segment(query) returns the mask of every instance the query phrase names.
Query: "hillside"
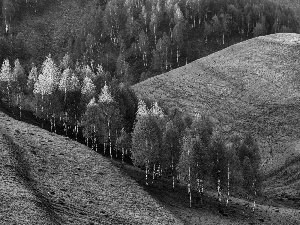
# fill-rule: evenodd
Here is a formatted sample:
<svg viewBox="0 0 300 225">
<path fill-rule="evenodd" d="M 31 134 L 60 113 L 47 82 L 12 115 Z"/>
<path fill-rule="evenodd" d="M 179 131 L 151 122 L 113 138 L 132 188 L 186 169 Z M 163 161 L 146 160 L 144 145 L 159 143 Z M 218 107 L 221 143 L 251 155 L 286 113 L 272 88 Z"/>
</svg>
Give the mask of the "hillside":
<svg viewBox="0 0 300 225">
<path fill-rule="evenodd" d="M 119 162 L 107 160 L 101 155 L 96 153 L 85 146 L 66 138 L 12 118 L 0 111 L 0 153 L 1 157 L 0 168 L 1 179 L 0 188 L 0 218 L 1 224 L 95 224 L 189 224 L 193 225 L 200 224 L 214 225 L 221 224 L 227 225 L 261 224 L 270 225 L 286 223 L 291 224 L 299 224 L 298 208 L 299 204 L 296 199 L 290 199 L 286 202 L 279 204 L 265 197 L 257 198 L 257 208 L 253 214 L 250 202 L 232 193 L 229 203 L 224 212 L 220 212 L 217 201 L 217 194 L 213 191 L 207 191 L 204 198 L 204 205 L 195 199 L 192 209 L 188 207 L 188 199 L 185 185 L 178 185 L 175 192 L 172 191 L 171 181 L 164 178 L 156 180 L 150 186 L 145 186 L 144 172 L 137 168 L 126 164 L 122 169 Z M 286 208 L 287 203 L 291 204 L 291 208 Z M 192 195 L 197 195 L 195 190 Z"/>
<path fill-rule="evenodd" d="M 185 66 L 152 78 L 133 86 L 137 95 L 158 100 L 168 107 L 177 106 L 188 112 L 193 113 L 199 112 L 211 115 L 225 132 L 229 134 L 236 132 L 250 132 L 258 139 L 261 148 L 262 162 L 262 168 L 265 173 L 276 170 L 289 162 L 300 154 L 299 149 L 299 103 L 300 85 L 298 76 L 300 68 L 300 34 L 276 34 L 252 39 L 232 46 L 206 57 L 195 61 Z"/>
<path fill-rule="evenodd" d="M 175 217 L 133 180 L 123 173 L 107 159 L 86 147 L 65 137 L 59 136 L 31 125 L 15 120 L 0 112 L 0 153 L 1 157 L 0 168 L 0 218 L 1 224 L 111 224 L 183 224 Z"/>
</svg>

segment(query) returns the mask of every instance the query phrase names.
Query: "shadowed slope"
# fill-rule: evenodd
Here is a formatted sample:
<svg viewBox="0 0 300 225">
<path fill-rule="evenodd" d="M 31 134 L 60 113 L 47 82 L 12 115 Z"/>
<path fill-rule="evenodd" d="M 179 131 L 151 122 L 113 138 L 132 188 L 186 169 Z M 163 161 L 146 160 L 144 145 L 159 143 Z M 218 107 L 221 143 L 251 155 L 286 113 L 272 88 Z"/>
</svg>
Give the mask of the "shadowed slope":
<svg viewBox="0 0 300 225">
<path fill-rule="evenodd" d="M 83 145 L 64 137 L 56 135 L 47 131 L 25 123 L 17 121 L 0 112 L 0 175 L 1 179 L 0 186 L 0 224 L 3 220 L 7 224 L 112 224 L 184 224 L 175 218 L 172 214 L 148 194 L 133 180 L 124 174 L 107 159 Z"/>
<path fill-rule="evenodd" d="M 264 172 L 269 172 L 278 169 L 295 156 L 300 154 L 299 148 L 300 114 L 299 94 L 300 48 L 300 34 L 275 34 L 267 36 L 255 38 L 232 46 L 182 67 L 152 78 L 138 84 L 133 87 L 138 95 L 158 100 L 169 107 L 178 106 L 191 113 L 199 112 L 208 114 L 215 118 L 221 129 L 231 134 L 235 132 L 251 132 L 259 141 L 262 152 L 262 167 Z"/>
</svg>

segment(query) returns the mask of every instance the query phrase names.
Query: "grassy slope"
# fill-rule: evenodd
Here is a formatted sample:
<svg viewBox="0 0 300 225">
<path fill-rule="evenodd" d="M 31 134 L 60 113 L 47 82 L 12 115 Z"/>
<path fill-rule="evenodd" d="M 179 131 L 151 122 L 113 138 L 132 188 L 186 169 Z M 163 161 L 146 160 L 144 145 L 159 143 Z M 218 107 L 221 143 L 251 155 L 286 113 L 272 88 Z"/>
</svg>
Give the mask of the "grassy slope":
<svg viewBox="0 0 300 225">
<path fill-rule="evenodd" d="M 139 96 L 149 97 L 161 101 L 169 107 L 176 105 L 189 112 L 203 112 L 213 116 L 221 127 L 230 134 L 236 131 L 240 132 L 249 131 L 258 139 L 262 148 L 263 168 L 265 172 L 273 171 L 281 167 L 289 160 L 300 154 L 299 147 L 300 142 L 298 125 L 300 121 L 299 87 L 300 55 L 300 35 L 294 34 L 277 34 L 257 38 L 234 45 L 204 58 L 195 61 L 185 66 L 147 80 L 134 86 L 134 89 Z"/>
<path fill-rule="evenodd" d="M 223 207 L 222 214 L 218 208 L 217 195 L 206 185 L 206 193 L 204 197 L 204 205 L 201 206 L 196 192 L 193 192 L 193 208 L 188 208 L 189 202 L 186 192 L 186 186 L 176 186 L 175 192 L 172 191 L 171 180 L 161 179 L 156 180 L 146 187 L 144 172 L 137 168 L 127 165 L 119 171 L 120 162 L 107 160 L 85 147 L 67 138 L 58 136 L 36 127 L 15 120 L 0 112 L 0 153 L 1 157 L 0 166 L 1 181 L 0 186 L 0 218 L 1 224 L 11 224 L 15 222 L 23 224 L 155 224 L 180 224 L 179 219 L 185 224 L 229 225 L 260 224 L 270 225 L 286 223 L 291 224 L 299 224 L 298 210 L 285 208 L 284 205 L 262 198 L 257 200 L 257 207 L 253 215 L 250 202 L 238 198 L 232 193 L 227 207 Z M 293 208 L 298 204 L 290 201 Z"/>
<path fill-rule="evenodd" d="M 149 195 L 136 182 L 125 175 L 107 159 L 78 143 L 25 123 L 19 122 L 0 113 L 1 128 L 0 145 L 1 162 L 0 167 L 1 180 L 0 191 L 0 221 L 10 224 L 14 222 L 25 224 L 30 224 L 34 222 L 38 224 L 183 224 Z"/>
</svg>

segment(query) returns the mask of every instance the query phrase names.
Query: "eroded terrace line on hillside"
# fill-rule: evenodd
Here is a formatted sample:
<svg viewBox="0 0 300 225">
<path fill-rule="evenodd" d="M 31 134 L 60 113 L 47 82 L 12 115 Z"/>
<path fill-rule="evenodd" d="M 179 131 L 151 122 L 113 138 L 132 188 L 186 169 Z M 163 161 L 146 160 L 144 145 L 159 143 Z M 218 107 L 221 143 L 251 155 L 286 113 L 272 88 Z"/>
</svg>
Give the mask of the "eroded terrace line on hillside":
<svg viewBox="0 0 300 225">
<path fill-rule="evenodd" d="M 9 147 L 9 152 L 10 156 L 14 162 L 14 171 L 19 179 L 16 180 L 27 190 L 30 191 L 37 200 L 33 202 L 42 210 L 40 211 L 44 212 L 48 219 L 54 224 L 62 224 L 62 220 L 59 216 L 55 211 L 49 200 L 37 189 L 36 185 L 36 181 L 31 177 L 30 170 L 30 166 L 28 162 L 25 158 L 23 154 L 23 150 L 14 142 L 12 138 L 5 133 L 0 126 L 0 133 L 2 133 L 3 139 Z"/>
</svg>

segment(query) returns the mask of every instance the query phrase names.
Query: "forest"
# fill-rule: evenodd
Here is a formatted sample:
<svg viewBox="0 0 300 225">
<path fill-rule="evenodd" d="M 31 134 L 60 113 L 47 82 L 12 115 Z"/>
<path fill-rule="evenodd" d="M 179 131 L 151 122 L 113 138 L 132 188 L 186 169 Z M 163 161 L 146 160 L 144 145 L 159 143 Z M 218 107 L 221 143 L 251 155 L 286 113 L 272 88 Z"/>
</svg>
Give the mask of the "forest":
<svg viewBox="0 0 300 225">
<path fill-rule="evenodd" d="M 27 14 L 43 13 L 50 1 L 39 1 L 3 0 L 1 17 L 4 25 L 3 35 L 0 39 L 0 56 L 2 64 L 0 75 L 0 100 L 11 106 L 19 107 L 19 116 L 22 117 L 22 110 L 30 110 L 43 123 L 51 123 L 51 132 L 56 132 L 56 125 L 64 126 L 67 136 L 69 131 L 77 136 L 80 127 L 88 145 L 98 152 L 109 150 L 110 158 L 114 157 L 112 153 L 115 148 L 116 154 L 129 155 L 135 165 L 144 168 L 146 172 L 146 183 L 149 183 L 150 169 L 154 179 L 165 173 L 172 174 L 173 188 L 177 179 L 187 184 L 191 204 L 192 200 L 191 189 L 197 189 L 203 197 L 206 182 L 214 183 L 221 202 L 221 196 L 227 196 L 227 204 L 232 187 L 242 187 L 253 196 L 253 208 L 255 208 L 255 196 L 259 194 L 261 182 L 259 170 L 260 160 L 258 145 L 251 135 L 225 137 L 207 115 L 190 115 L 176 108 L 168 109 L 153 100 L 138 99 L 130 86 L 151 77 L 183 65 L 236 42 L 266 34 L 281 32 L 298 32 L 298 24 L 291 10 L 266 1 L 226 0 L 130 0 L 92 1 L 89 11 L 81 21 L 81 33 L 66 32 L 66 36 L 59 43 L 60 53 L 40 52 L 40 56 L 28 54 L 22 33 L 14 33 L 13 26 Z M 87 4 L 87 1 L 81 0 L 80 4 Z"/>
<path fill-rule="evenodd" d="M 22 19 L 31 15 L 40 15 L 57 1 L 13 0 L 2 0 L 2 13 L 0 17 L 3 23 L 0 41 L 0 62 L 7 58 L 13 61 L 19 58 L 28 74 L 33 62 L 39 67 L 50 52 L 56 62 L 60 61 L 66 53 L 69 53 L 72 63 L 73 70 L 77 61 L 89 65 L 94 72 L 100 64 L 105 71 L 122 82 L 134 84 L 153 76 L 173 69 L 241 41 L 257 36 L 280 32 L 298 32 L 299 27 L 293 11 L 266 0 L 254 0 L 250 1 L 242 0 L 122 0 L 113 0 L 109 1 L 99 0 L 88 1 L 84 0 L 77 1 L 80 7 L 87 7 L 80 21 L 74 21 L 77 25 L 78 29 L 67 28 L 56 35 L 46 38 L 48 43 L 43 44 L 50 47 L 49 52 L 41 51 L 36 54 L 31 53 L 29 46 L 34 45 L 30 40 L 24 40 L 24 34 L 14 28 Z M 36 25 L 36 31 L 47 36 L 52 34 L 44 34 L 46 25 L 41 22 Z"/>
<path fill-rule="evenodd" d="M 0 75 L 0 102 L 18 110 L 17 115 L 21 118 L 24 110 L 33 112 L 37 120 L 41 121 L 43 127 L 46 123 L 51 124 L 50 132 L 56 132 L 57 126 L 64 127 L 66 137 L 71 134 L 77 138 L 78 134 L 84 136 L 86 145 L 99 153 L 108 151 L 111 159 L 121 157 L 123 164 L 125 155 L 130 157 L 134 165 L 146 170 L 146 184 L 149 184 L 150 169 L 152 172 L 153 180 L 165 174 L 171 175 L 173 182 L 173 190 L 175 190 L 175 182 L 181 181 L 187 184 L 190 197 L 190 208 L 192 200 L 191 194 L 193 189 L 199 190 L 199 197 L 204 195 L 205 184 L 210 183 L 215 184 L 219 195 L 219 200 L 221 205 L 221 196 L 227 197 L 227 203 L 233 188 L 243 188 L 255 198 L 260 192 L 261 178 L 259 170 L 260 160 L 258 145 L 250 134 L 244 136 L 234 135 L 229 137 L 222 134 L 207 115 L 190 115 L 176 108 L 162 108 L 157 102 L 146 99 L 139 99 L 128 85 L 113 79 L 111 83 L 107 84 L 105 78 L 106 74 L 101 66 L 98 67 L 96 75 L 88 66 L 77 65 L 74 71 L 70 68 L 70 58 L 67 54 L 58 67 L 49 54 L 44 62 L 39 75 L 37 67 L 33 66 L 27 79 L 26 73 L 19 60 L 15 60 L 12 69 L 9 60 L 5 60 L 2 65 Z M 253 207 L 255 209 L 255 199 Z"/>
</svg>

